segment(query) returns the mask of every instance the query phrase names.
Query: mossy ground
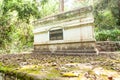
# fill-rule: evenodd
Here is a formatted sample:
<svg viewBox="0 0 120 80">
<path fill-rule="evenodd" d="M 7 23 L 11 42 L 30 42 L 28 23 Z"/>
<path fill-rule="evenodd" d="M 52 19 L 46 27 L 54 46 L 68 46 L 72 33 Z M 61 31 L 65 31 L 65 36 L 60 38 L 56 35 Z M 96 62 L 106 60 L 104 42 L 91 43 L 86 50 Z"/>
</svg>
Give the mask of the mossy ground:
<svg viewBox="0 0 120 80">
<path fill-rule="evenodd" d="M 63 72 L 66 73 L 64 72 L 78 71 L 82 71 L 82 75 L 81 73 L 77 78 L 77 79 L 81 78 L 84 74 L 85 72 L 89 72 L 92 75 L 95 73 L 91 70 L 93 69 L 82 69 L 82 70 L 78 67 L 84 67 L 82 66 L 76 67 L 73 65 L 67 66 L 66 68 L 66 64 L 76 64 L 74 65 L 80 64 L 84 64 L 88 63 L 92 65 L 94 68 L 101 67 L 105 69 L 105 70 L 109 70 L 114 71 L 119 73 L 120 71 L 120 67 L 119 69 L 120 63 L 120 54 L 114 54 L 104 55 L 82 56 L 77 56 L 55 55 L 50 55 L 46 54 L 46 55 L 34 53 L 30 53 L 32 54 L 12 54 L 0 55 L 0 62 L 1 60 L 0 67 L 0 71 L 3 72 L 11 72 L 15 73 L 20 72 L 28 74 L 37 75 L 41 75 L 39 76 L 44 78 L 42 79 L 50 79 L 59 78 L 63 78 Z M 102 75 L 103 78 L 104 76 L 105 80 L 107 76 L 106 75 Z M 22 65 L 21 64 L 21 63 L 26 63 Z M 66 78 L 65 78 L 66 80 L 68 79 Z"/>
</svg>

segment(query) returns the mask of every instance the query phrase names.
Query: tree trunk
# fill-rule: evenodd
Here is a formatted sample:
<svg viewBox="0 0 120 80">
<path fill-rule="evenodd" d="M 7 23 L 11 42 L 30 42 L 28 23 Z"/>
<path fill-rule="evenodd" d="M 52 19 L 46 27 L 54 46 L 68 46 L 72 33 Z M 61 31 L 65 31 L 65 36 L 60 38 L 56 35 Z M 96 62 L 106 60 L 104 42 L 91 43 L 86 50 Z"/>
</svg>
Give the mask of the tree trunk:
<svg viewBox="0 0 120 80">
<path fill-rule="evenodd" d="M 59 0 L 59 11 L 62 12 L 64 11 L 64 0 Z"/>
</svg>

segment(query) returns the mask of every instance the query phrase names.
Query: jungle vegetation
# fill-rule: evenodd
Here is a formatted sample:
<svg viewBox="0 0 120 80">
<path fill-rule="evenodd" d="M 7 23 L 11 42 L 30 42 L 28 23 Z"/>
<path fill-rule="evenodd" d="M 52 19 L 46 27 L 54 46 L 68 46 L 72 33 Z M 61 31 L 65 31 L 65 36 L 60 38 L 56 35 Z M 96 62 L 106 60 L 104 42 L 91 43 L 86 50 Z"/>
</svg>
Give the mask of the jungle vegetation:
<svg viewBox="0 0 120 80">
<path fill-rule="evenodd" d="M 54 13 L 58 13 L 59 4 L 59 0 L 0 0 L 0 39 L 0 53 L 10 53 L 23 51 L 27 51 L 32 49 L 33 45 L 33 36 L 32 29 L 33 31 L 32 21 L 36 19 L 41 18 Z M 120 40 L 120 4 L 120 0 L 93 0 L 93 4 L 95 20 L 95 28 L 96 40 L 100 41 L 104 41 L 109 40 L 116 41 Z M 84 0 L 82 1 L 86 1 L 85 3 L 81 3 L 81 0 L 76 0 L 80 3 L 74 3 L 78 6 L 87 6 L 87 2 L 89 0 Z M 67 10 L 67 6 L 66 5 L 65 10 Z M 68 0 L 64 0 L 66 1 Z"/>
</svg>

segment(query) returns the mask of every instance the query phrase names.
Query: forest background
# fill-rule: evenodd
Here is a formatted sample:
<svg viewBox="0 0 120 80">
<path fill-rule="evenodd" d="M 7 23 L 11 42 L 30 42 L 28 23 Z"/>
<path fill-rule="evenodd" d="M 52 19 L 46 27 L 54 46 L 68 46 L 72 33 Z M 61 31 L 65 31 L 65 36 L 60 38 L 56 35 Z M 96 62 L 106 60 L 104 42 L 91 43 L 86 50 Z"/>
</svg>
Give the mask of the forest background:
<svg viewBox="0 0 120 80">
<path fill-rule="evenodd" d="M 0 0 L 0 53 L 13 53 L 27 51 L 31 51 L 33 48 L 33 36 L 34 38 L 32 31 L 34 27 L 32 26 L 32 22 L 37 19 L 39 19 L 52 14 L 56 14 L 59 13 L 59 0 Z M 94 10 L 93 12 L 95 20 L 95 37 L 97 41 L 107 41 L 105 40 L 114 41 L 120 41 L 120 0 L 64 0 L 65 2 L 65 11 L 79 7 L 85 7 L 83 6 L 93 5 Z"/>
</svg>

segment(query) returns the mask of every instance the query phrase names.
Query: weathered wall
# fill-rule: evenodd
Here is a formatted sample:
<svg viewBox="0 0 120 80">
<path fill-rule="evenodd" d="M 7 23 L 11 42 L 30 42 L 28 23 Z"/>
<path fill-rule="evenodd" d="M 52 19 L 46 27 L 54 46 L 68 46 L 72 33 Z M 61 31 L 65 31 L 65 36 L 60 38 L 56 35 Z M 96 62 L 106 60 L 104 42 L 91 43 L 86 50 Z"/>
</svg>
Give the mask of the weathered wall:
<svg viewBox="0 0 120 80">
<path fill-rule="evenodd" d="M 34 51 L 39 52 L 44 52 L 51 53 L 49 52 L 56 53 L 95 53 L 95 49 L 94 51 L 95 45 L 94 28 L 94 18 L 92 12 L 92 7 L 88 6 L 90 7 L 87 7 L 70 11 L 61 13 L 59 14 L 54 15 L 50 17 L 44 18 L 35 22 L 34 27 L 35 25 L 35 28 L 33 32 L 34 34 Z M 58 30 L 61 29 L 61 33 L 60 36 L 58 36 L 63 38 L 61 39 L 56 39 L 56 36 L 53 36 L 52 40 L 50 37 L 52 31 Z M 59 35 L 60 34 L 53 34 L 55 35 Z"/>
<path fill-rule="evenodd" d="M 93 40 L 94 42 L 93 28 L 90 24 L 89 26 L 87 25 L 80 27 L 79 26 L 75 28 L 74 27 L 69 29 L 64 29 L 64 40 L 69 41 L 76 41 L 74 40 L 81 41 L 92 41 Z"/>
<path fill-rule="evenodd" d="M 63 53 L 68 54 L 66 53 L 71 54 L 71 53 L 74 54 L 85 53 L 83 54 L 92 53 L 96 53 L 95 49 L 94 48 L 95 44 L 94 40 L 92 43 L 92 41 L 90 42 L 72 42 L 68 43 L 70 42 L 66 43 L 62 43 L 52 44 L 48 44 L 34 45 L 34 51 L 40 53 L 50 53 L 61 54 L 65 54 Z"/>
<path fill-rule="evenodd" d="M 115 41 L 117 42 L 113 41 L 98 41 L 100 42 L 96 42 L 96 46 L 99 51 L 115 51 L 120 50 L 120 41 Z"/>
<path fill-rule="evenodd" d="M 48 32 L 43 32 L 45 33 L 35 34 L 34 37 L 34 43 L 47 43 L 45 42 L 49 41 L 49 36 Z"/>
<path fill-rule="evenodd" d="M 58 15 L 47 18 L 46 17 L 44 21 L 44 18 L 39 21 L 38 19 L 34 25 L 35 27 L 33 31 L 34 35 L 34 44 L 43 44 L 48 43 L 55 42 L 57 41 L 50 41 L 49 38 L 49 31 L 52 30 L 59 29 L 63 29 L 63 38 L 62 42 L 71 41 L 71 42 L 76 41 L 95 41 L 94 34 L 94 18 L 93 16 L 91 7 L 86 7 L 88 8 L 81 8 L 80 10 L 76 10 L 72 12 L 73 11 L 62 13 L 63 14 L 58 14 Z M 87 11 L 89 12 L 86 12 Z M 71 15 L 72 14 L 74 15 Z"/>
<path fill-rule="evenodd" d="M 92 26 L 81 26 L 83 27 L 78 26 L 77 27 L 73 28 L 75 27 L 69 28 L 63 28 L 63 38 L 62 42 L 71 41 L 90 41 L 94 40 L 94 36 L 92 30 L 93 32 L 92 28 L 93 30 Z M 34 38 L 34 42 L 37 43 L 42 43 L 40 44 L 44 43 L 47 43 L 54 42 L 56 41 L 50 41 L 49 38 L 49 32 L 42 32 L 44 33 L 35 34 Z"/>
</svg>

